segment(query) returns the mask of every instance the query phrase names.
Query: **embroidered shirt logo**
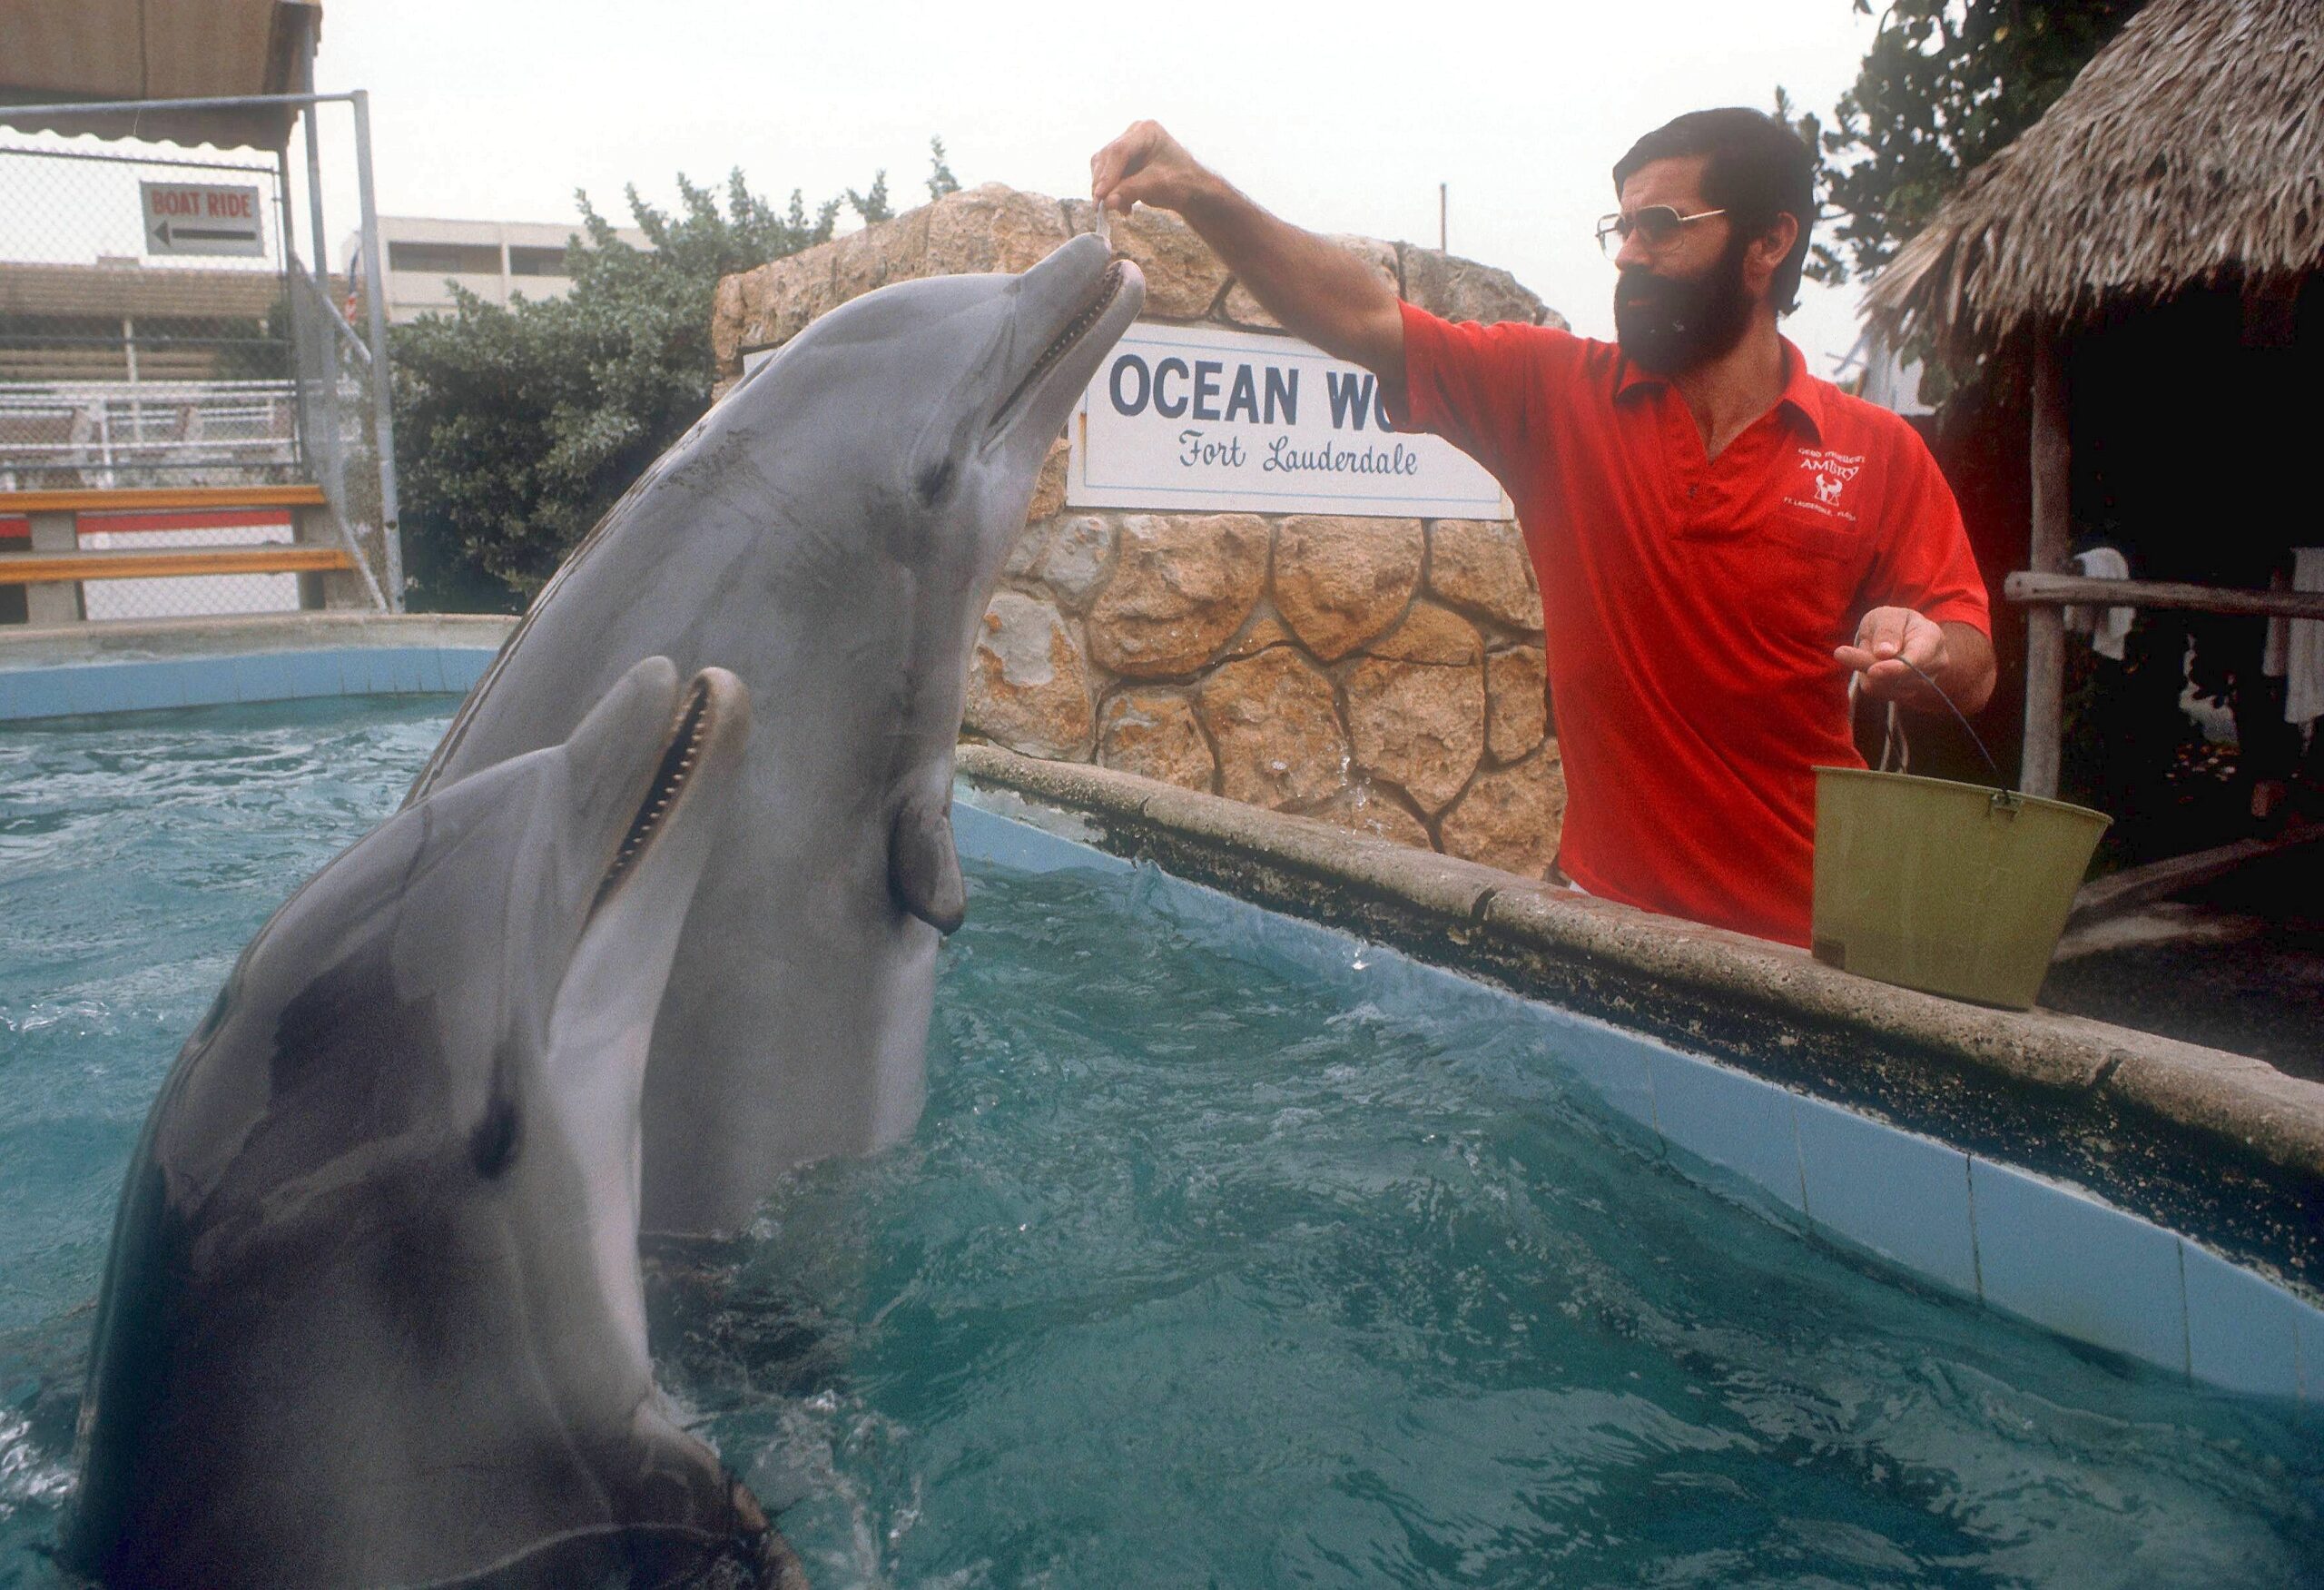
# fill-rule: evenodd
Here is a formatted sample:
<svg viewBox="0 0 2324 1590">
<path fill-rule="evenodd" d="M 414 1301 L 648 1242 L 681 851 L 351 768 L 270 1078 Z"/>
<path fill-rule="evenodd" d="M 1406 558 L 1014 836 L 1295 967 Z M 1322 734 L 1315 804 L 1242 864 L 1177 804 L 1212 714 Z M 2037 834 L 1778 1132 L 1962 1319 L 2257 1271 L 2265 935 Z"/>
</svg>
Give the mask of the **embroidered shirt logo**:
<svg viewBox="0 0 2324 1590">
<path fill-rule="evenodd" d="M 1797 483 L 1786 499 L 1787 504 L 1823 515 L 1853 522 L 1857 516 L 1843 503 L 1847 488 L 1863 469 L 1864 455 L 1846 455 L 1827 449 L 1799 448 L 1801 472 L 1809 478 L 1804 489 Z"/>
</svg>

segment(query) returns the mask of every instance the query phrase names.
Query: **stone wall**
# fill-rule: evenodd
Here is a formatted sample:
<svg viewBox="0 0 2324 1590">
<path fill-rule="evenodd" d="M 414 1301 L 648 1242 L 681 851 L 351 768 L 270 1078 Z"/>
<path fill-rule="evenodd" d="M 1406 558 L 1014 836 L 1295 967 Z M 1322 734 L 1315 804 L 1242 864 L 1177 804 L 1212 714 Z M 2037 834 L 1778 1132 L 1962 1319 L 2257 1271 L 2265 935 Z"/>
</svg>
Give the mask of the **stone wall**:
<svg viewBox="0 0 2324 1590">
<path fill-rule="evenodd" d="M 1564 794 L 1557 743 L 1547 728 L 1540 600 L 1515 522 L 1066 509 L 1064 442 L 1043 468 L 1024 533 L 986 616 L 969 677 L 966 732 L 1029 755 L 1119 768 L 1539 876 L 1554 853 Z M 993 186 L 963 192 L 862 232 L 721 281 L 713 331 L 723 382 L 739 378 L 745 353 L 777 347 L 831 308 L 888 282 L 956 272 L 1023 270 L 1095 222 L 1092 206 Z M 1142 210 L 1110 229 L 1116 251 L 1137 262 L 1147 281 L 1146 320 L 1279 330 L 1193 232 L 1168 213 Z M 1407 300 L 1450 319 L 1564 323 L 1504 272 L 1413 245 L 1338 238 Z"/>
</svg>

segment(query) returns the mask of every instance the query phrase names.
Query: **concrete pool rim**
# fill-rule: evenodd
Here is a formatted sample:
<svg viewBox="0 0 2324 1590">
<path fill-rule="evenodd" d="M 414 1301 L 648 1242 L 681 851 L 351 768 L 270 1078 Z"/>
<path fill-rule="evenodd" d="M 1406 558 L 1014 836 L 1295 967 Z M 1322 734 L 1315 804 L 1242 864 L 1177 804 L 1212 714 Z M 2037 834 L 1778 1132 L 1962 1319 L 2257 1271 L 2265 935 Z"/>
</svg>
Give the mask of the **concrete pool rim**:
<svg viewBox="0 0 2324 1590">
<path fill-rule="evenodd" d="M 0 627 L 0 723 L 135 711 L 340 696 L 465 693 L 488 664 L 517 620 L 489 616 L 389 615 L 325 611 L 229 619 L 207 618 L 95 622 L 53 627 Z"/>
</svg>

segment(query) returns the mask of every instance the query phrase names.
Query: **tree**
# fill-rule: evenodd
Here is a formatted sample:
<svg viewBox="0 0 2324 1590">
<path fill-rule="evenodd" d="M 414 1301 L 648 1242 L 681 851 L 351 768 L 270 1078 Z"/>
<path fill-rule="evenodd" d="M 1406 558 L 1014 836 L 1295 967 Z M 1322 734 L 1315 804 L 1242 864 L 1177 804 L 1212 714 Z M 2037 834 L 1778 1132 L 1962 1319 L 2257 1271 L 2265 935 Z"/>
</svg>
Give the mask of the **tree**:
<svg viewBox="0 0 2324 1590">
<path fill-rule="evenodd" d="M 2145 0 L 1892 0 L 1854 85 L 1840 97 L 1827 129 L 1812 114 L 1794 116 L 1788 97 L 1777 90 L 1777 112 L 1797 127 L 1823 156 L 1826 204 L 1808 274 L 1835 285 L 1874 273 L 1926 222 L 1962 178 L 2036 121 L 2086 64 Z M 1870 0 L 1852 0 L 1858 15 L 1870 15 Z"/>
<path fill-rule="evenodd" d="M 847 201 L 866 225 L 891 219 L 895 212 L 891 202 L 884 170 L 878 172 L 869 192 L 861 193 L 852 188 L 847 191 Z"/>
<path fill-rule="evenodd" d="M 868 224 L 891 216 L 884 173 L 863 193 L 825 202 L 810 213 L 797 191 L 782 212 L 750 191 L 739 169 L 729 177 L 724 198 L 681 177 L 678 212 L 665 214 L 628 188 L 628 210 L 649 247 L 633 246 L 579 193 L 584 232 L 568 245 L 565 265 L 574 287 L 563 298 L 493 305 L 457 291 L 454 313 L 393 328 L 390 348 L 409 605 L 419 609 L 517 611 L 627 487 L 706 410 L 715 368 L 709 331 L 717 281 L 832 238 L 843 204 Z M 939 142 L 934 164 L 948 182 Z"/>
<path fill-rule="evenodd" d="M 931 140 L 931 172 L 926 184 L 931 202 L 960 190 L 960 183 L 950 167 L 945 148 L 940 136 L 932 136 Z"/>
</svg>

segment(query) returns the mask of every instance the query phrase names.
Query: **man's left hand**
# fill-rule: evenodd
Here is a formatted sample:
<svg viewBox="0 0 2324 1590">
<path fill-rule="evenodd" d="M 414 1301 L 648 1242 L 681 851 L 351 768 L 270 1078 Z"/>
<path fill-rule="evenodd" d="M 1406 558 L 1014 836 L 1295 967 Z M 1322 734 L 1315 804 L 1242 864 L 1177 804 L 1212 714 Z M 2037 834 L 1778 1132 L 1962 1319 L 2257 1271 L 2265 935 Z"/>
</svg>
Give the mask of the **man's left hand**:
<svg viewBox="0 0 2324 1590">
<path fill-rule="evenodd" d="M 1943 683 L 1951 662 L 1945 628 L 1913 609 L 1899 606 L 1871 608 L 1861 619 L 1855 644 L 1836 648 L 1834 656 L 1842 666 L 1861 675 L 1863 693 L 1875 698 L 1925 707 L 1938 707 L 1939 702 L 1913 668 Z"/>
</svg>

